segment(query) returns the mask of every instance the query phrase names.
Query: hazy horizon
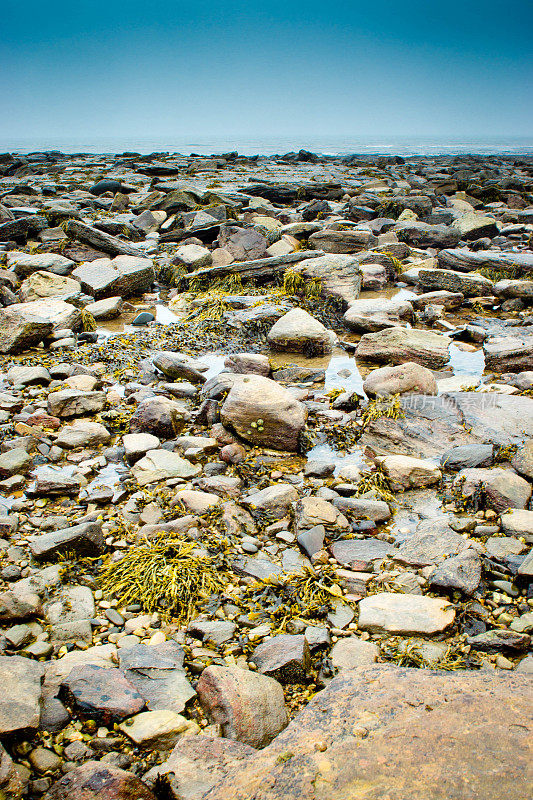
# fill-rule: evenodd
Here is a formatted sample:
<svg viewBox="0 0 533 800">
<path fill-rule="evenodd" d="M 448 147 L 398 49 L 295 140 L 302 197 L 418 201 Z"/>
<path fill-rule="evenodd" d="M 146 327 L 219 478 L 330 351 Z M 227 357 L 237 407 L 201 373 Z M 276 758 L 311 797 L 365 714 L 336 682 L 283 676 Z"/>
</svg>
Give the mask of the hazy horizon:
<svg viewBox="0 0 533 800">
<path fill-rule="evenodd" d="M 32 0 L 22 5 L 6 0 L 0 37 L 0 61 L 5 79 L 0 86 L 1 140 L 51 141 L 72 139 L 177 140 L 285 137 L 300 142 L 338 137 L 532 138 L 533 126 L 532 80 L 530 35 L 533 21 L 533 3 L 509 0 L 502 16 L 500 2 L 451 2 L 437 9 L 420 0 L 407 0 L 402 4 L 380 0 L 371 5 L 343 0 L 330 7 L 316 1 L 262 4 L 230 0 L 223 6 L 197 2 L 162 2 L 150 8 L 137 0 L 127 3 L 98 0 L 73 5 L 61 0 L 48 7 Z"/>
</svg>

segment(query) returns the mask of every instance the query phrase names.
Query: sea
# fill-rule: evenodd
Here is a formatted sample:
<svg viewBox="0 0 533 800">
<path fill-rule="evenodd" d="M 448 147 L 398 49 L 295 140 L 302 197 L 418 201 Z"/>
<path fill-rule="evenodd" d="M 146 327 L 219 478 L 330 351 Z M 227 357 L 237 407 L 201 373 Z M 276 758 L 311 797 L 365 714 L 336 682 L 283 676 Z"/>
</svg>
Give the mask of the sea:
<svg viewBox="0 0 533 800">
<path fill-rule="evenodd" d="M 57 136 L 36 136 L 24 138 L 0 137 L 0 152 L 27 153 L 57 150 L 67 154 L 80 153 L 93 153 L 98 154 L 131 152 L 147 154 L 156 152 L 209 155 L 236 151 L 242 155 L 274 155 L 297 151 L 302 148 L 323 155 L 377 155 L 424 156 L 474 154 L 483 155 L 533 155 L 533 135 L 528 137 L 500 136 L 471 137 L 431 136 L 307 136 L 269 136 L 257 137 L 232 135 L 198 136 L 169 135 L 144 137 L 136 136 L 63 137 Z"/>
</svg>

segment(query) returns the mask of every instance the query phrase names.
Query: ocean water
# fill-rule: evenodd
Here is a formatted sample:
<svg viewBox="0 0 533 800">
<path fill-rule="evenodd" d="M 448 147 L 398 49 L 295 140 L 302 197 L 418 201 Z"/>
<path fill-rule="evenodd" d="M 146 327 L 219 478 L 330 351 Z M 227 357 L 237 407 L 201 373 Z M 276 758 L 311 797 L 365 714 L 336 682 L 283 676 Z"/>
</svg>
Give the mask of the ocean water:
<svg viewBox="0 0 533 800">
<path fill-rule="evenodd" d="M 424 136 L 323 136 L 319 137 L 273 136 L 257 137 L 235 136 L 177 136 L 141 137 L 137 136 L 79 137 L 64 138 L 55 136 L 19 138 L 0 137 L 0 152 L 10 152 L 25 153 L 50 150 L 58 150 L 65 153 L 119 153 L 130 151 L 145 154 L 155 152 L 180 153 L 186 155 L 193 153 L 205 155 L 236 151 L 244 155 L 265 155 L 282 154 L 303 148 L 317 153 L 331 155 L 360 154 L 399 155 L 403 156 L 477 154 L 533 155 L 533 137 L 508 137 L 504 136 L 476 137 Z"/>
</svg>

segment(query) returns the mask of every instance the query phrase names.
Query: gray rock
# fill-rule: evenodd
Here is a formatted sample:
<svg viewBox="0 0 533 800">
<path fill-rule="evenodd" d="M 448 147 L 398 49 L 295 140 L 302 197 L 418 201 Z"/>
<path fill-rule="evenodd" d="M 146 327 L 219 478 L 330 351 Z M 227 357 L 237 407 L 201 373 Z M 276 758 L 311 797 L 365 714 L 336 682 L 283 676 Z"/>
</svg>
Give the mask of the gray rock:
<svg viewBox="0 0 533 800">
<path fill-rule="evenodd" d="M 278 320 L 269 331 L 267 338 L 270 345 L 273 349 L 280 351 L 301 352 L 308 356 L 316 356 L 330 353 L 337 338 L 334 332 L 325 328 L 324 324 L 313 318 L 306 310 L 299 308 L 294 308 Z"/>
<path fill-rule="evenodd" d="M 526 634 L 504 629 L 495 629 L 473 636 L 467 637 L 467 642 L 473 649 L 488 652 L 499 652 L 508 650 L 520 652 L 528 649 L 531 643 L 531 637 Z"/>
<path fill-rule="evenodd" d="M 409 361 L 395 367 L 382 367 L 374 370 L 364 379 L 363 388 L 366 394 L 371 397 L 379 395 L 386 396 L 411 393 L 427 395 L 437 395 L 437 384 L 433 372 L 417 363 Z"/>
<path fill-rule="evenodd" d="M 93 557 L 101 554 L 105 548 L 105 539 L 102 533 L 101 524 L 94 522 L 89 522 L 29 538 L 29 546 L 33 556 L 38 560 L 47 560 L 52 556 L 58 553 L 72 551 L 79 555 Z"/>
<path fill-rule="evenodd" d="M 305 680 L 311 666 L 310 650 L 304 635 L 293 635 L 281 634 L 266 640 L 256 647 L 251 656 L 260 673 L 274 678 L 282 683 L 301 683 Z"/>
<path fill-rule="evenodd" d="M 466 468 L 491 466 L 494 458 L 493 449 L 493 445 L 477 444 L 463 445 L 449 449 L 441 457 L 440 462 L 442 467 L 451 470 L 460 470 Z"/>
<path fill-rule="evenodd" d="M 331 651 L 329 657 L 333 666 L 339 670 L 348 669 L 354 669 L 362 666 L 366 666 L 376 662 L 379 655 L 379 650 L 378 646 L 370 642 L 364 641 L 354 636 L 343 638 L 336 642 Z"/>
<path fill-rule="evenodd" d="M 15 304 L 0 310 L 0 353 L 18 353 L 36 346 L 52 332 L 53 326 L 50 321 L 38 315 L 32 314 L 23 309 L 23 304 Z"/>
<path fill-rule="evenodd" d="M 376 633 L 386 632 L 400 635 L 419 634 L 430 635 L 441 632 L 453 624 L 455 617 L 455 611 L 452 605 L 445 600 L 438 598 L 384 592 L 379 594 L 363 598 L 359 604 L 359 620 L 358 625 L 360 629 Z"/>
<path fill-rule="evenodd" d="M 94 414 L 103 410 L 106 402 L 105 393 L 96 391 L 83 391 L 71 389 L 67 389 L 51 393 L 48 398 L 48 413 L 59 418 L 67 418 Z"/>
<path fill-rule="evenodd" d="M 499 468 L 485 469 L 479 468 L 461 470 L 455 479 L 453 485 L 465 498 L 471 498 L 480 491 L 485 496 L 490 507 L 500 512 L 505 511 L 510 508 L 522 509 L 526 508 L 532 493 L 532 488 L 530 484 L 511 470 Z"/>
<path fill-rule="evenodd" d="M 119 651 L 119 661 L 120 667 L 128 681 L 133 685 L 146 702 L 147 707 L 150 711 L 168 709 L 180 714 L 196 693 L 187 678 L 183 665 L 184 651 L 175 641 L 167 641 L 161 644 L 149 646 L 141 643 Z"/>
<path fill-rule="evenodd" d="M 351 303 L 344 315 L 344 321 L 347 327 L 356 331 L 374 332 L 401 325 L 401 321 L 410 321 L 413 317 L 413 309 L 410 301 L 382 298 L 375 299 L 358 299 Z"/>
<path fill-rule="evenodd" d="M 351 539 L 349 540 L 341 540 L 333 543 L 330 548 L 332 554 L 339 563 L 350 567 L 354 562 L 362 562 L 368 566 L 374 560 L 383 559 L 395 551 L 394 546 L 386 542 L 374 539 Z"/>
<path fill-rule="evenodd" d="M 24 474 L 28 472 L 33 463 L 33 459 L 31 455 L 26 452 L 26 450 L 20 447 L 16 447 L 4 453 L 0 454 L 0 478 L 7 478 L 16 474 Z"/>
<path fill-rule="evenodd" d="M 145 707 L 145 701 L 130 682 L 125 677 L 121 670 L 113 668 L 109 669 L 90 664 L 81 664 L 73 667 L 69 675 L 61 683 L 61 697 L 65 697 L 76 706 L 78 710 L 84 717 L 94 719 L 101 724 L 108 725 L 113 722 L 120 722 L 124 719 L 140 712 Z"/>
<path fill-rule="evenodd" d="M 445 290 L 453 292 L 460 292 L 466 297 L 475 297 L 489 295 L 493 294 L 493 285 L 490 280 L 482 276 L 469 273 L 468 275 L 450 270 L 434 269 L 421 269 L 418 274 L 419 285 L 424 292 L 439 290 Z"/>
<path fill-rule="evenodd" d="M 449 361 L 449 354 L 448 349 L 451 342 L 449 337 L 428 331 L 395 327 L 372 333 L 367 333 L 362 336 L 356 352 L 358 358 L 363 360 L 401 364 L 408 362 L 414 362 L 428 367 L 437 369 L 444 366 Z"/>
<path fill-rule="evenodd" d="M 115 259 L 102 258 L 81 265 L 74 270 L 72 275 L 81 285 L 83 291 L 97 299 L 120 296 L 123 298 L 140 295 L 149 290 L 155 278 L 153 262 L 149 259 L 135 255 L 118 255 Z"/>
<path fill-rule="evenodd" d="M 444 560 L 439 565 L 429 577 L 429 581 L 430 585 L 445 588 L 456 589 L 470 595 L 478 588 L 481 578 L 481 561 L 477 552 L 472 549 L 467 549 L 460 554 Z"/>
<path fill-rule="evenodd" d="M 40 663 L 18 656 L 0 656 L 0 682 L 2 689 L 0 696 L 0 735 L 29 732 L 38 730 L 40 715 L 41 686 L 44 674 L 44 668 Z"/>
</svg>

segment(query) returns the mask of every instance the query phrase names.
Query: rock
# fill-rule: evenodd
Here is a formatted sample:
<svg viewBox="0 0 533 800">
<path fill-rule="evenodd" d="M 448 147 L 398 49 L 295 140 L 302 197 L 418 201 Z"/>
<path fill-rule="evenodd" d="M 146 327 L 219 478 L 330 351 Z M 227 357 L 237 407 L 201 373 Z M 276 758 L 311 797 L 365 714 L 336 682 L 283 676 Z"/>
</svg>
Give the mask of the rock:
<svg viewBox="0 0 533 800">
<path fill-rule="evenodd" d="M 263 515 L 276 519 L 280 519 L 289 514 L 292 504 L 298 500 L 298 493 L 294 486 L 284 483 L 279 483 L 267 487 L 257 492 L 254 492 L 242 498 L 242 502 L 251 512 L 253 516 L 263 517 Z"/>
<path fill-rule="evenodd" d="M 500 522 L 504 533 L 508 535 L 521 536 L 525 537 L 526 541 L 533 542 L 533 511 L 513 509 L 501 515 Z"/>
<path fill-rule="evenodd" d="M 440 461 L 442 467 L 448 470 L 459 470 L 471 467 L 476 467 L 491 466 L 494 458 L 494 450 L 493 445 L 475 444 L 454 447 L 444 452 Z"/>
<path fill-rule="evenodd" d="M 148 451 L 145 456 L 135 463 L 131 469 L 131 473 L 135 478 L 141 487 L 151 483 L 171 478 L 187 478 L 194 477 L 200 474 L 202 470 L 200 465 L 194 464 L 173 452 L 162 449 L 158 449 Z"/>
<path fill-rule="evenodd" d="M 412 306 L 417 309 L 425 309 L 427 305 L 443 306 L 447 310 L 452 310 L 460 307 L 463 303 L 464 297 L 460 292 L 452 292 L 445 290 L 438 290 L 421 294 L 411 299 Z"/>
<path fill-rule="evenodd" d="M 95 447 L 99 445 L 108 443 L 111 439 L 111 434 L 102 424 L 85 420 L 77 420 L 70 426 L 65 426 L 59 433 L 55 441 L 55 444 L 65 449 L 74 449 L 82 447 Z"/>
<path fill-rule="evenodd" d="M 349 498 L 335 498 L 332 503 L 340 510 L 348 514 L 352 519 L 365 520 L 369 520 L 377 522 L 382 522 L 388 520 L 391 516 L 391 511 L 387 503 L 375 500 L 347 497 Z"/>
<path fill-rule="evenodd" d="M 157 437 L 166 438 L 172 438 L 182 430 L 189 418 L 189 412 L 188 407 L 184 402 L 172 400 L 163 396 L 149 397 L 140 402 L 130 420 L 130 429 L 132 433 L 142 432 L 151 434 Z"/>
<path fill-rule="evenodd" d="M 178 714 L 184 710 L 187 703 L 197 694 L 187 679 L 183 665 L 184 653 L 181 647 L 174 641 L 167 641 L 157 645 L 148 645 L 140 643 L 126 649 L 121 649 L 119 657 L 120 667 L 128 681 L 133 685 L 144 699 L 150 711 L 169 709 Z"/>
<path fill-rule="evenodd" d="M 447 527 L 432 520 L 427 520 L 419 523 L 415 533 L 401 543 L 395 555 L 395 559 L 407 565 L 420 567 L 440 563 L 446 558 L 464 553 L 469 547 L 468 541 L 458 534 Z"/>
<path fill-rule="evenodd" d="M 13 384 L 17 384 L 25 386 L 38 385 L 47 386 L 52 380 L 51 375 L 45 367 L 37 366 L 14 366 L 9 369 L 7 373 L 8 380 Z"/>
<path fill-rule="evenodd" d="M 363 269 L 358 258 L 350 255 L 329 254 L 316 258 L 304 259 L 297 264 L 291 265 L 290 271 L 300 274 L 310 280 L 314 279 L 320 281 L 321 296 L 334 298 L 340 300 L 344 305 L 348 305 L 357 299 L 361 290 Z"/>
<path fill-rule="evenodd" d="M 16 251 L 12 251 L 7 254 L 7 267 L 20 277 L 25 277 L 39 271 L 43 271 L 57 275 L 63 276 L 67 276 L 75 265 L 73 261 L 61 255 L 53 253 L 32 254 Z"/>
<path fill-rule="evenodd" d="M 527 546 L 517 539 L 510 537 L 490 537 L 485 544 L 487 553 L 491 556 L 498 560 L 504 560 L 509 556 L 522 554 Z"/>
<path fill-rule="evenodd" d="M 103 258 L 80 265 L 72 272 L 72 276 L 80 283 L 83 291 L 97 299 L 119 296 L 123 298 L 140 295 L 149 290 L 155 278 L 155 273 L 152 260 L 136 255 L 119 255 L 113 259 Z"/>
<path fill-rule="evenodd" d="M 298 534 L 305 530 L 311 529 L 318 525 L 322 525 L 325 529 L 330 531 L 347 530 L 350 526 L 348 521 L 344 515 L 331 503 L 317 496 L 308 496 L 300 499 L 297 504 L 295 510 L 295 523 Z"/>
<path fill-rule="evenodd" d="M 454 488 L 459 491 L 462 497 L 471 499 L 480 494 L 485 497 L 489 506 L 499 512 L 505 511 L 510 508 L 525 509 L 532 494 L 532 488 L 530 484 L 511 470 L 499 468 L 486 469 L 480 468 L 464 469 L 459 472 L 453 483 Z"/>
<path fill-rule="evenodd" d="M 372 539 L 359 540 L 354 539 L 335 541 L 330 548 L 333 557 L 341 564 L 345 566 L 350 566 L 355 562 L 362 562 L 366 565 L 370 565 L 375 560 L 381 560 L 395 551 L 394 546 L 383 541 Z"/>
<path fill-rule="evenodd" d="M 500 298 L 507 299 L 511 299 L 520 298 L 527 302 L 533 301 L 533 280 L 503 279 L 494 284 L 493 289 L 494 295 Z"/>
<path fill-rule="evenodd" d="M 31 765 L 36 772 L 43 774 L 47 772 L 55 772 L 61 765 L 62 761 L 56 753 L 44 747 L 37 747 L 30 753 L 29 760 Z"/>
<path fill-rule="evenodd" d="M 32 555 L 38 560 L 47 560 L 55 554 L 65 552 L 73 552 L 78 555 L 92 557 L 100 555 L 105 549 L 105 540 L 100 523 L 92 522 L 86 522 L 81 524 L 36 536 L 30 538 L 29 544 Z"/>
<path fill-rule="evenodd" d="M 131 773 L 98 761 L 89 761 L 79 766 L 76 766 L 56 782 L 44 796 L 43 800 L 156 800 L 155 796 L 144 783 Z"/>
<path fill-rule="evenodd" d="M 153 777 L 168 793 L 169 798 L 176 800 L 196 800 L 223 778 L 225 772 L 228 768 L 254 754 L 254 749 L 242 743 L 222 738 L 212 738 L 206 734 L 198 737 L 192 736 L 181 738 L 168 759 L 145 775 L 146 782 Z"/>
<path fill-rule="evenodd" d="M 81 476 L 72 474 L 72 467 L 62 467 L 44 465 L 37 467 L 33 474 L 35 478 L 34 484 L 27 488 L 27 493 L 36 496 L 44 496 L 58 494 L 70 495 L 78 493 L 82 485 Z"/>
<path fill-rule="evenodd" d="M 321 250 L 326 253 L 339 254 L 351 254 L 367 249 L 376 243 L 376 237 L 368 230 L 358 230 L 354 229 L 346 230 L 335 230 L 325 229 L 309 235 L 309 247 L 312 249 Z"/>
<path fill-rule="evenodd" d="M 91 590 L 85 586 L 66 586 L 51 600 L 45 604 L 44 608 L 46 621 L 52 626 L 52 634 L 55 640 L 61 642 L 77 641 L 89 644 L 92 642 L 92 633 L 90 621 L 95 615 L 95 604 Z"/>
<path fill-rule="evenodd" d="M 427 248 L 429 247 L 438 249 L 454 247 L 459 242 L 460 234 L 458 230 L 450 226 L 442 225 L 432 225 L 417 221 L 399 222 L 393 229 L 400 241 L 419 248 Z"/>
<path fill-rule="evenodd" d="M 2 686 L 2 693 L 0 697 L 0 735 L 31 732 L 38 729 L 40 715 L 41 686 L 44 674 L 44 669 L 41 663 L 19 656 L 0 656 L 0 682 Z"/>
<path fill-rule="evenodd" d="M 333 666 L 340 670 L 347 669 L 354 669 L 358 667 L 366 666 L 376 662 L 379 655 L 379 650 L 378 646 L 372 643 L 364 641 L 354 636 L 340 639 L 333 647 L 330 653 L 329 657 Z"/>
<path fill-rule="evenodd" d="M 27 453 L 25 449 L 18 447 L 7 451 L 7 452 L 0 454 L 0 478 L 7 478 L 16 474 L 24 474 L 28 472 L 33 463 L 33 459 L 31 455 Z"/>
<path fill-rule="evenodd" d="M 171 380 L 181 379 L 190 381 L 194 383 L 205 383 L 205 378 L 200 368 L 206 369 L 202 363 L 183 354 L 168 351 L 164 351 L 156 354 L 153 359 L 154 366 L 162 372 L 165 376 Z"/>
<path fill-rule="evenodd" d="M 65 697 L 76 706 L 80 714 L 86 718 L 95 719 L 100 725 L 108 725 L 113 722 L 120 722 L 126 718 L 138 713 L 145 707 L 145 701 L 119 669 L 98 667 L 92 664 L 81 664 L 74 667 L 68 676 L 61 683 L 61 696 Z"/>
<path fill-rule="evenodd" d="M 452 226 L 458 230 L 460 234 L 460 238 L 464 240 L 473 240 L 485 237 L 491 238 L 498 235 L 499 231 L 494 218 L 489 216 L 472 211 L 461 216 L 453 221 Z"/>
<path fill-rule="evenodd" d="M 307 556 L 310 560 L 315 554 L 323 549 L 326 531 L 323 525 L 317 525 L 310 529 L 302 532 L 297 537 L 298 544 Z"/>
<path fill-rule="evenodd" d="M 123 444 L 125 452 L 125 457 L 129 464 L 133 464 L 141 458 L 150 450 L 158 449 L 160 442 L 159 437 L 146 433 L 139 433 L 137 434 L 125 434 L 123 437 Z"/>
<path fill-rule="evenodd" d="M 531 638 L 529 635 L 510 630 L 498 630 L 490 630 L 478 635 L 467 637 L 467 642 L 473 649 L 488 652 L 514 651 L 519 652 L 528 649 L 531 643 Z"/>
<path fill-rule="evenodd" d="M 197 686 L 197 690 L 200 701 L 210 718 L 222 727 L 222 735 L 227 738 L 236 740 L 257 748 L 264 747 L 285 728 L 288 722 L 282 687 L 278 682 L 271 678 L 234 667 L 211 666 L 203 670 Z"/>
<path fill-rule="evenodd" d="M 425 395 L 437 395 L 437 383 L 431 371 L 417 363 L 409 361 L 395 367 L 384 367 L 373 370 L 365 379 L 363 383 L 363 388 L 366 394 L 371 397 L 413 393 Z"/>
<path fill-rule="evenodd" d="M 161 709 L 161 710 L 142 712 L 130 718 L 118 726 L 120 730 L 139 747 L 163 751 L 172 749 L 182 734 L 196 724 L 174 711 Z"/>
<path fill-rule="evenodd" d="M 413 320 L 413 309 L 411 303 L 405 300 L 387 299 L 356 299 L 348 308 L 344 315 L 346 326 L 352 330 L 376 332 L 388 328 L 399 326 L 402 320 Z"/>
<path fill-rule="evenodd" d="M 237 376 L 221 409 L 221 421 L 227 427 L 233 430 L 241 437 L 263 447 L 293 451 L 297 449 L 299 436 L 304 428 L 307 414 L 305 407 L 286 389 L 269 379 L 258 375 Z"/>
<path fill-rule="evenodd" d="M 212 256 L 210 251 L 205 247 L 196 244 L 180 245 L 174 253 L 172 260 L 172 264 L 177 265 L 184 265 L 190 271 L 202 268 L 206 266 L 210 266 L 212 262 Z"/>
<path fill-rule="evenodd" d="M 273 349 L 281 351 L 301 352 L 310 357 L 330 353 L 337 338 L 333 331 L 326 329 L 324 325 L 315 319 L 302 308 L 294 308 L 278 320 L 269 331 L 267 338 L 270 345 Z"/>
<path fill-rule="evenodd" d="M 19 353 L 31 347 L 35 347 L 52 332 L 53 326 L 50 321 L 38 315 L 30 313 L 24 308 L 24 304 L 14 304 L 6 308 L 0 309 L 0 353 Z"/>
<path fill-rule="evenodd" d="M 477 589 L 481 580 L 481 561 L 477 552 L 472 549 L 468 549 L 460 554 L 444 560 L 429 577 L 429 583 L 433 586 L 437 586 L 448 589 L 456 589 L 462 591 L 466 594 L 470 595 Z"/>
<path fill-rule="evenodd" d="M 187 633 L 199 638 L 205 642 L 211 642 L 219 645 L 231 640 L 238 626 L 234 622 L 217 620 L 211 621 L 197 618 L 188 624 Z"/>
<path fill-rule="evenodd" d="M 485 369 L 497 372 L 520 372 L 529 368 L 533 362 L 533 335 L 523 334 L 519 330 L 510 335 L 493 337 L 482 344 L 485 355 Z"/>
<path fill-rule="evenodd" d="M 358 359 L 396 364 L 402 364 L 406 362 L 414 362 L 430 368 L 437 369 L 442 367 L 449 361 L 449 354 L 448 349 L 451 342 L 449 337 L 427 331 L 395 327 L 372 333 L 367 333 L 362 336 L 356 352 Z"/>
<path fill-rule="evenodd" d="M 139 314 L 132 320 L 131 324 L 134 326 L 144 326 L 150 323 L 155 321 L 155 316 L 150 312 L 143 311 Z"/>
<path fill-rule="evenodd" d="M 419 285 L 424 292 L 439 290 L 445 290 L 453 292 L 460 292 L 466 297 L 476 297 L 493 294 L 493 285 L 490 280 L 480 275 L 474 274 L 465 275 L 451 270 L 435 269 L 421 269 L 418 274 L 418 279 Z"/>
<path fill-rule="evenodd" d="M 0 594 L 0 622 L 7 623 L 32 617 L 41 612 L 41 604 L 39 595 L 29 590 L 23 593 L 17 594 L 13 591 L 5 591 Z"/>
<path fill-rule="evenodd" d="M 387 456 L 381 460 L 381 465 L 390 482 L 393 491 L 404 491 L 411 488 L 419 489 L 424 487 L 433 485 L 439 482 L 441 478 L 441 471 L 430 462 L 422 459 L 416 459 L 411 457 L 399 455 Z"/>
<path fill-rule="evenodd" d="M 224 363 L 224 367 L 226 371 L 238 374 L 257 374 L 266 377 L 270 376 L 270 363 L 268 357 L 264 355 L 251 353 L 238 353 L 227 356 Z"/>
<path fill-rule="evenodd" d="M 251 657 L 260 673 L 274 678 L 282 683 L 299 683 L 304 682 L 311 666 L 310 650 L 304 635 L 291 635 L 281 634 L 262 642 L 253 652 Z"/>
<path fill-rule="evenodd" d="M 86 311 L 91 314 L 96 321 L 104 321 L 114 319 L 121 315 L 123 306 L 123 301 L 121 296 L 110 297 L 107 297 L 92 303 L 89 303 L 85 308 Z"/>
<path fill-rule="evenodd" d="M 363 598 L 359 604 L 359 620 L 358 625 L 361 630 L 367 630 L 374 633 L 389 633 L 403 635 L 423 634 L 430 635 L 441 632 L 453 624 L 455 617 L 455 611 L 452 605 L 444 599 L 421 596 L 398 594 L 385 592 Z"/>
<path fill-rule="evenodd" d="M 512 465 L 520 474 L 525 476 L 526 478 L 533 479 L 533 439 L 528 439 L 517 451 L 512 460 Z"/>
<path fill-rule="evenodd" d="M 257 800 L 308 800 L 320 797 L 317 788 L 327 800 L 356 797 L 360 786 L 371 797 L 395 796 L 400 800 L 422 796 L 436 800 L 467 799 L 461 788 L 457 789 L 457 776 L 462 775 L 472 797 L 496 800 L 504 796 L 510 800 L 522 800 L 529 756 L 524 735 L 520 730 L 528 718 L 531 686 L 528 676 L 498 671 L 462 671 L 452 672 L 400 668 L 390 665 L 374 665 L 342 672 L 321 692 L 317 693 L 295 721 L 264 751 L 226 768 L 226 774 L 206 796 L 205 800 L 235 800 L 252 795 Z M 470 732 L 464 728 L 465 717 L 487 731 L 473 751 Z M 502 778 L 495 784 L 493 777 L 482 765 L 501 764 Z M 509 737 L 506 733 L 511 719 L 516 727 Z M 314 749 L 320 742 L 327 744 L 325 753 Z M 423 715 L 419 697 L 424 697 Z M 442 741 L 448 743 L 443 753 Z"/>
<path fill-rule="evenodd" d="M 106 401 L 106 396 L 104 392 L 92 391 L 83 391 L 69 389 L 51 393 L 48 397 L 48 414 L 61 418 L 66 418 L 96 414 L 104 409 Z"/>
<path fill-rule="evenodd" d="M 31 274 L 22 284 L 19 291 L 19 296 L 22 302 L 29 302 L 51 297 L 66 296 L 76 294 L 81 291 L 81 285 L 76 281 L 70 278 L 61 276 L 49 272 L 39 271 Z"/>
<path fill-rule="evenodd" d="M 17 768 L 9 755 L 0 743 L 0 793 L 8 800 L 21 800 L 26 795 L 27 783 L 22 774 Z"/>
<path fill-rule="evenodd" d="M 508 270 L 518 274 L 530 272 L 533 268 L 533 255 L 528 252 L 501 252 L 497 250 L 484 250 L 476 252 L 472 251 L 467 248 L 443 249 L 438 254 L 439 267 L 446 269 L 458 270 L 462 272 L 469 272 L 478 270 L 482 268 L 496 270 L 504 273 Z"/>
<path fill-rule="evenodd" d="M 217 242 L 218 246 L 228 251 L 236 261 L 248 261 L 265 257 L 268 244 L 267 239 L 258 231 L 253 228 L 241 228 L 237 226 L 227 225 L 221 227 Z"/>
</svg>

